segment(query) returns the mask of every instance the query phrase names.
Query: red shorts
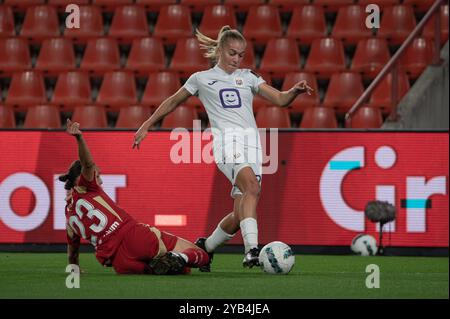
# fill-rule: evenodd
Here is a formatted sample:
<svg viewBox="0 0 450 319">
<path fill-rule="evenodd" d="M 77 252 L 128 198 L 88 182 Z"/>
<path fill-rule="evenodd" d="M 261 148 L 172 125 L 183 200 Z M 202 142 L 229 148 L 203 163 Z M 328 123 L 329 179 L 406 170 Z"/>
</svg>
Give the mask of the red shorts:
<svg viewBox="0 0 450 319">
<path fill-rule="evenodd" d="M 121 242 L 112 260 L 112 265 L 116 272 L 120 274 L 151 274 L 152 272 L 148 264 L 152 259 L 162 253 L 173 250 L 177 242 L 178 238 L 172 234 L 160 231 L 157 229 L 146 224 L 138 223 L 128 231 Z"/>
</svg>

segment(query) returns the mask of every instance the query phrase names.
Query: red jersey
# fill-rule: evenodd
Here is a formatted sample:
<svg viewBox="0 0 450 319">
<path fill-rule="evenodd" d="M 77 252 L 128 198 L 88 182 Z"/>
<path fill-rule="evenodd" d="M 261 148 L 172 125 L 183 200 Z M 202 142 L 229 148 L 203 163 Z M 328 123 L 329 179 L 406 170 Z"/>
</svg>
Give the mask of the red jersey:
<svg viewBox="0 0 450 319">
<path fill-rule="evenodd" d="M 124 235 L 129 228 L 137 222 L 125 212 L 125 211 L 115 204 L 113 200 L 109 197 L 97 183 L 95 177 L 90 183 L 81 175 L 77 186 L 72 189 L 71 196 L 67 197 L 66 215 L 68 234 L 68 242 L 75 245 L 79 244 L 80 237 L 89 241 L 96 248 L 96 256 L 101 264 L 105 264 L 108 259 L 114 254 Z"/>
</svg>

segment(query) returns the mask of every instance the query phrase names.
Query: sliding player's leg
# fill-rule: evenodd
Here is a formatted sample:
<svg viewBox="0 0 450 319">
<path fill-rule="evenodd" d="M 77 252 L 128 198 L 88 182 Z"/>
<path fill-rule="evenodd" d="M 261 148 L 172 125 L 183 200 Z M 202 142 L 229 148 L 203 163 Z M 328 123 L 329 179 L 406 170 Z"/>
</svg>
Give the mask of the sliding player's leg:
<svg viewBox="0 0 450 319">
<path fill-rule="evenodd" d="M 148 261 L 157 256 L 159 248 L 158 240 L 154 233 L 150 231 L 149 226 L 144 224 L 137 224 L 128 230 L 117 249 L 115 254 L 112 259 L 112 265 L 116 272 L 120 274 L 149 274 L 153 273 Z"/>
<path fill-rule="evenodd" d="M 199 268 L 208 264 L 209 264 L 209 257 L 207 253 L 202 249 L 197 246 L 193 243 L 184 239 L 165 232 L 161 232 L 163 238 L 167 236 L 173 236 L 177 239 L 174 247 L 170 251 L 173 255 L 181 257 L 184 261 L 184 264 L 186 267 Z"/>
<path fill-rule="evenodd" d="M 198 238 L 195 244 L 207 252 L 210 258 L 209 263 L 200 268 L 200 271 L 205 272 L 211 272 L 211 263 L 213 258 L 213 254 L 217 247 L 223 244 L 232 239 L 239 229 L 239 220 L 238 216 L 239 214 L 238 210 L 240 205 L 241 195 L 236 195 L 234 202 L 234 211 L 228 214 L 221 220 L 216 228 L 211 235 L 207 238 Z"/>
<path fill-rule="evenodd" d="M 117 262 L 113 264 L 113 267 L 117 274 L 152 274 L 153 272 L 151 268 L 148 263 L 130 259 L 125 257 L 121 257 Z"/>
</svg>

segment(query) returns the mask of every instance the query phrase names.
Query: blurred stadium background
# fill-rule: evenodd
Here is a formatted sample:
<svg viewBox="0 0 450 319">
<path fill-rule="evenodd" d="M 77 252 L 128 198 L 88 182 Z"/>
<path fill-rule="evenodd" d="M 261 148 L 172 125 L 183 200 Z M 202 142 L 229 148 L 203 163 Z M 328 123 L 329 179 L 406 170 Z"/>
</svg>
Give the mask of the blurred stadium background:
<svg viewBox="0 0 450 319">
<path fill-rule="evenodd" d="M 138 219 L 192 240 L 211 233 L 220 218 L 232 208 L 227 181 L 213 164 L 196 161 L 194 154 L 186 154 L 190 162 L 179 166 L 169 160 L 177 140 L 170 137 L 170 129 L 177 127 L 193 129 L 193 120 L 200 120 L 202 129 L 208 128 L 208 118 L 199 100 L 194 96 L 159 123 L 138 152 L 130 152 L 134 132 L 162 101 L 179 88 L 192 73 L 209 68 L 210 64 L 202 55 L 194 36 L 195 28 L 214 38 L 224 24 L 241 30 L 249 43 L 242 67 L 255 70 L 269 83 L 282 91 L 305 78 L 316 90 L 316 95 L 298 97 L 288 109 L 273 106 L 257 96 L 253 103 L 259 128 L 280 128 L 277 157 L 272 153 L 265 165 L 275 165 L 278 172 L 264 177 L 261 201 L 258 207 L 261 244 L 280 239 L 295 247 L 296 253 L 349 254 L 352 237 L 364 231 L 378 238 L 378 228 L 363 217 L 364 204 L 376 198 L 390 201 L 398 207 L 397 221 L 385 227 L 386 255 L 448 256 L 448 20 L 448 1 L 432 0 L 72 0 L 0 0 L 0 242 L 1 251 L 64 251 L 64 191 L 54 176 L 65 171 L 76 155 L 75 147 L 63 132 L 66 118 L 80 122 L 97 163 L 102 169 L 106 190 L 121 206 Z M 376 3 L 381 9 L 380 28 L 367 29 L 365 6 Z M 80 9 L 80 28 L 66 28 L 67 4 L 78 4 Z M 358 161 L 358 169 L 334 170 L 328 166 L 330 161 Z M 195 143 L 196 132 L 189 132 L 192 151 L 205 149 L 208 138 Z M 242 252 L 239 234 L 222 252 Z"/>
<path fill-rule="evenodd" d="M 355 103 L 416 27 L 434 2 L 429 0 L 386 0 L 382 1 L 324 0 L 226 0 L 136 0 L 112 1 L 92 0 L 71 1 L 59 0 L 3 0 L 0 9 L 0 31 L 1 127 L 34 128 L 59 128 L 68 116 L 83 122 L 85 128 L 135 128 L 171 93 L 181 86 L 191 73 L 208 68 L 209 62 L 203 57 L 193 36 L 196 28 L 215 39 L 221 26 L 228 24 L 241 30 L 249 43 L 243 67 L 254 69 L 278 89 L 288 88 L 299 79 L 307 79 L 318 91 L 318 95 L 298 98 L 288 110 L 270 107 L 264 99 L 256 98 L 254 105 L 260 127 L 297 128 L 380 128 L 399 102 L 400 113 L 406 103 L 410 109 L 421 108 L 415 104 L 440 104 L 447 111 L 448 95 L 442 86 L 438 101 L 410 101 L 434 82 L 445 84 L 444 78 L 431 73 L 424 79 L 427 66 L 442 63 L 435 60 L 448 39 L 448 5 L 445 1 L 408 46 L 397 62 L 397 94 L 392 94 L 392 75 L 389 71 L 351 121 L 346 123 L 343 116 Z M 192 98 L 185 104 L 188 109 L 180 108 L 169 118 L 161 123 L 161 127 L 192 126 L 192 118 L 201 117 L 203 127 L 207 126 L 206 113 L 196 98 Z M 369 2 L 378 4 L 382 13 L 380 28 L 368 29 L 365 24 L 367 14 L 364 10 Z M 80 4 L 80 29 L 67 28 L 65 8 L 70 3 Z M 449 127 L 442 113 L 432 122 L 414 124 L 424 128 Z M 435 28 L 436 13 L 440 19 L 441 25 L 436 35 Z M 434 42 L 437 35 L 441 39 L 437 47 Z"/>
</svg>

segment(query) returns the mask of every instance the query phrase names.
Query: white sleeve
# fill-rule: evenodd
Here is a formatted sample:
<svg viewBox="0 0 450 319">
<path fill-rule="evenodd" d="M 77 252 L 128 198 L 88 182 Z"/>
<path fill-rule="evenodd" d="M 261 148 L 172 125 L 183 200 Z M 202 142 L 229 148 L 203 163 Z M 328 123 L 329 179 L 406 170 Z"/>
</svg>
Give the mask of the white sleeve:
<svg viewBox="0 0 450 319">
<path fill-rule="evenodd" d="M 250 81 L 253 94 L 257 94 L 259 91 L 259 85 L 266 82 L 261 76 L 253 71 L 249 70 L 250 72 L 249 76 L 250 76 L 251 81 Z"/>
<path fill-rule="evenodd" d="M 197 95 L 199 88 L 197 76 L 198 73 L 193 73 L 188 79 L 183 86 L 191 95 Z"/>
</svg>

